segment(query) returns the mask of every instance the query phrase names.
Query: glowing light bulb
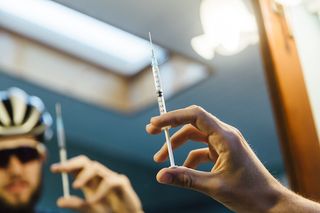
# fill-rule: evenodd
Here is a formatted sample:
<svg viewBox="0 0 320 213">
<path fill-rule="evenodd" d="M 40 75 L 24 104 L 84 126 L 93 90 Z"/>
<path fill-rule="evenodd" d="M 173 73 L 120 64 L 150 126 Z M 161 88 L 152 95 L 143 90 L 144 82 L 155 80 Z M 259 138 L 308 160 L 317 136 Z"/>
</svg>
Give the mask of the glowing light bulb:
<svg viewBox="0 0 320 213">
<path fill-rule="evenodd" d="M 200 17 L 204 32 L 204 34 L 193 38 L 191 42 L 192 47 L 199 55 L 208 60 L 214 58 L 214 51 L 222 55 L 230 55 L 235 54 L 241 51 L 249 45 L 257 42 L 258 38 L 257 28 L 254 17 L 249 11 L 243 2 L 238 0 L 203 0 L 200 6 Z"/>
</svg>

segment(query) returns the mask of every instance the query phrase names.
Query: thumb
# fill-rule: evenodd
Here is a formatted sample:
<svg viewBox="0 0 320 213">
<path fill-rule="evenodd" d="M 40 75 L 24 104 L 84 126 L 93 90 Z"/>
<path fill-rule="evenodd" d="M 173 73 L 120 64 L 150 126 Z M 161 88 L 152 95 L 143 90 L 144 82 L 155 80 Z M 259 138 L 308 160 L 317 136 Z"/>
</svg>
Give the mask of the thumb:
<svg viewBox="0 0 320 213">
<path fill-rule="evenodd" d="M 194 190 L 205 193 L 207 194 L 212 186 L 213 181 L 212 181 L 214 177 L 213 177 L 212 173 L 199 171 L 185 167 L 172 167 L 168 168 L 165 168 L 159 171 L 156 178 L 159 183 L 177 186 Z"/>
</svg>

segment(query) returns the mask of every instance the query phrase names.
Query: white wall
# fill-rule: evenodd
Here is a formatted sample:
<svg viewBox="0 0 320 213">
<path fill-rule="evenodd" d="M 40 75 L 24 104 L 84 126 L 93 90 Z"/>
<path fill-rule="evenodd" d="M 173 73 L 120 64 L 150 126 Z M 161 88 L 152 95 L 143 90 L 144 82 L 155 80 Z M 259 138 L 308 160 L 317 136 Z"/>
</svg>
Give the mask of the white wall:
<svg viewBox="0 0 320 213">
<path fill-rule="evenodd" d="M 320 140 L 320 21 L 316 14 L 311 14 L 303 5 L 295 7 L 289 9 L 289 15 L 293 32 L 297 45 L 306 83 L 313 112 L 317 128 L 319 138 Z"/>
</svg>

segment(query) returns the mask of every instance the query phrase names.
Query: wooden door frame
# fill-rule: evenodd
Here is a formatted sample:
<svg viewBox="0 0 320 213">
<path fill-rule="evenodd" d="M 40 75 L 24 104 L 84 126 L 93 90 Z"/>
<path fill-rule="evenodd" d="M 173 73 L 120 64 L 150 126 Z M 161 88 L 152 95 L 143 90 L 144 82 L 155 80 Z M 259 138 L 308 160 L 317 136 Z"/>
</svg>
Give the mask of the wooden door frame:
<svg viewBox="0 0 320 213">
<path fill-rule="evenodd" d="M 280 7 L 278 13 L 274 9 L 274 4 L 273 0 L 252 0 L 259 28 L 261 50 L 265 68 L 265 74 L 268 85 L 270 98 L 271 98 L 284 158 L 290 186 L 296 192 L 305 196 L 316 200 L 320 200 L 320 146 L 313 117 L 306 87 L 304 80 L 303 73 L 294 39 L 291 34 L 288 24 L 282 12 L 284 8 Z"/>
</svg>

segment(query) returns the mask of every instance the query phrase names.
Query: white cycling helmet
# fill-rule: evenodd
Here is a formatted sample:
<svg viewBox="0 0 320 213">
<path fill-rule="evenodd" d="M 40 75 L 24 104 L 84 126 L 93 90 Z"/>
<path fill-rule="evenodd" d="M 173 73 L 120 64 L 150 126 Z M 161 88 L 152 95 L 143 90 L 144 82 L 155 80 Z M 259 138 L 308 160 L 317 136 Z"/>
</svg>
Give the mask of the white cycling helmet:
<svg viewBox="0 0 320 213">
<path fill-rule="evenodd" d="M 52 119 L 49 113 L 45 111 L 45 107 L 41 99 L 35 96 L 30 96 L 22 90 L 18 88 L 11 88 L 6 91 L 0 91 L 0 137 L 9 136 L 31 135 L 35 137 L 40 141 L 43 142 L 47 140 L 52 136 L 52 132 L 50 128 L 52 123 Z"/>
</svg>

